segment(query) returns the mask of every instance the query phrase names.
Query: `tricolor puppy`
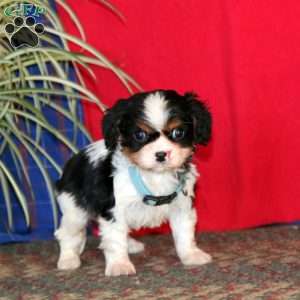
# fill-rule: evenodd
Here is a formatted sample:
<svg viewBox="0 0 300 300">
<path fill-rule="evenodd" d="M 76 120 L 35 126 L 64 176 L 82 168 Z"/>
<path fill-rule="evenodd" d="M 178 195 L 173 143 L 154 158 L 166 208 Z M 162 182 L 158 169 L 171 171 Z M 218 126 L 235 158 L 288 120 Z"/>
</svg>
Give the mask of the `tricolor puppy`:
<svg viewBox="0 0 300 300">
<path fill-rule="evenodd" d="M 196 213 L 193 207 L 194 187 L 198 172 L 191 160 L 196 144 L 207 145 L 211 134 L 211 116 L 205 105 L 192 92 L 181 95 L 171 90 L 159 90 L 135 95 L 126 100 L 120 100 L 106 112 L 103 121 L 103 130 L 104 140 L 93 143 L 71 158 L 66 165 L 61 179 L 57 183 L 58 202 L 63 215 L 59 229 L 55 233 L 60 245 L 60 254 L 58 262 L 58 269 L 74 269 L 80 266 L 80 256 L 86 243 L 86 227 L 90 218 L 99 221 L 101 236 L 100 248 L 104 251 L 106 263 L 105 275 L 109 276 L 128 275 L 136 272 L 128 254 L 143 251 L 144 245 L 128 236 L 131 230 L 143 227 L 155 227 L 169 220 L 178 256 L 184 265 L 201 265 L 211 261 L 211 257 L 197 247 L 194 236 L 194 228 L 196 221 Z"/>
</svg>

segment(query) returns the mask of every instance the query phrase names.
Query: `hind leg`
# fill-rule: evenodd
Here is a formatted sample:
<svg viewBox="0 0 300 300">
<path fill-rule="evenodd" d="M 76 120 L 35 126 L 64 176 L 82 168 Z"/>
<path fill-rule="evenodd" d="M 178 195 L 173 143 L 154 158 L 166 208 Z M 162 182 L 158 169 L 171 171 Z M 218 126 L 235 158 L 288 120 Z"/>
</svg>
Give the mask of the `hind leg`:
<svg viewBox="0 0 300 300">
<path fill-rule="evenodd" d="M 129 237 L 128 238 L 128 250 L 129 254 L 134 254 L 138 253 L 143 252 L 145 247 L 143 243 L 133 238 Z"/>
<path fill-rule="evenodd" d="M 131 254 L 136 254 L 141 252 L 144 251 L 145 246 L 144 245 L 143 243 L 133 238 L 129 237 L 128 238 L 128 253 Z M 99 249 L 104 250 L 104 246 L 102 242 L 101 242 L 99 246 Z"/>
<path fill-rule="evenodd" d="M 58 268 L 63 270 L 74 269 L 78 268 L 81 264 L 80 259 L 80 255 L 84 249 L 86 241 L 86 228 L 88 220 L 88 216 L 87 212 L 80 208 L 75 205 L 74 199 L 69 193 L 63 193 L 58 196 L 58 201 L 63 215 L 61 221 L 60 227 L 55 233 L 56 238 L 59 242 L 60 248 L 60 253 L 57 265 Z"/>
</svg>

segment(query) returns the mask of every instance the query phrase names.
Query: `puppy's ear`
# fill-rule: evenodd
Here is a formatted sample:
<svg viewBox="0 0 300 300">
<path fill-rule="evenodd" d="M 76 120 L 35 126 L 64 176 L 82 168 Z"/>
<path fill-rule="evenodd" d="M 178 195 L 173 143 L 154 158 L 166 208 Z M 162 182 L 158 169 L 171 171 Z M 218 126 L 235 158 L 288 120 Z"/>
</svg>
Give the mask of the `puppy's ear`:
<svg viewBox="0 0 300 300">
<path fill-rule="evenodd" d="M 191 114 L 193 118 L 194 126 L 194 143 L 196 144 L 207 145 L 211 137 L 211 133 L 212 121 L 211 114 L 208 109 L 206 105 L 201 101 L 198 98 L 196 94 L 192 93 L 185 93 L 185 95 L 184 96 L 189 105 Z"/>
<path fill-rule="evenodd" d="M 107 110 L 106 109 L 102 123 L 102 130 L 105 141 L 105 144 L 108 150 L 112 151 L 116 149 L 118 142 L 120 136 L 119 125 L 128 107 L 128 101 L 123 99 L 121 99 L 111 108 Z"/>
</svg>

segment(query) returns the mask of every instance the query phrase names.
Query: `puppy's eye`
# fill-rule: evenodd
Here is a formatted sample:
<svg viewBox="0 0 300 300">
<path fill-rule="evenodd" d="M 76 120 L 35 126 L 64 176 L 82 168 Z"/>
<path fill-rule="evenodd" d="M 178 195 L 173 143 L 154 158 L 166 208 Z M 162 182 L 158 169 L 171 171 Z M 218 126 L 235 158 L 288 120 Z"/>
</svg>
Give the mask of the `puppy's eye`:
<svg viewBox="0 0 300 300">
<path fill-rule="evenodd" d="M 140 143 L 146 142 L 148 139 L 148 135 L 145 131 L 141 130 L 137 130 L 139 131 L 134 132 L 133 136 L 136 141 Z"/>
<path fill-rule="evenodd" d="M 180 128 L 176 128 L 172 130 L 170 134 L 171 139 L 175 141 L 181 140 L 183 137 L 184 139 L 185 133 L 184 129 Z"/>
</svg>

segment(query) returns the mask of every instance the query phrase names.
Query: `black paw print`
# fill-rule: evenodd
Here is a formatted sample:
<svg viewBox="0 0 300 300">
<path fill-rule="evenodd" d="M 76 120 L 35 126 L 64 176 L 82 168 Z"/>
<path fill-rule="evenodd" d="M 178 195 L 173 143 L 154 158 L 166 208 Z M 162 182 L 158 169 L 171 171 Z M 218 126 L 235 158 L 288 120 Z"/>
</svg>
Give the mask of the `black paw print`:
<svg viewBox="0 0 300 300">
<path fill-rule="evenodd" d="M 44 25 L 40 23 L 36 24 L 35 17 L 30 16 L 25 19 L 24 17 L 16 17 L 12 23 L 8 23 L 5 27 L 5 31 L 9 37 L 11 45 L 15 48 L 19 47 L 24 46 L 34 47 L 38 45 L 39 39 L 38 35 L 44 33 Z"/>
</svg>

